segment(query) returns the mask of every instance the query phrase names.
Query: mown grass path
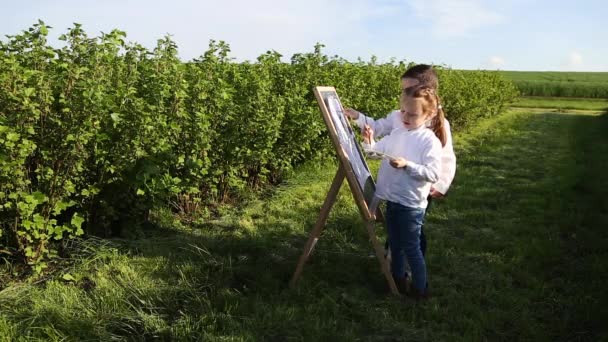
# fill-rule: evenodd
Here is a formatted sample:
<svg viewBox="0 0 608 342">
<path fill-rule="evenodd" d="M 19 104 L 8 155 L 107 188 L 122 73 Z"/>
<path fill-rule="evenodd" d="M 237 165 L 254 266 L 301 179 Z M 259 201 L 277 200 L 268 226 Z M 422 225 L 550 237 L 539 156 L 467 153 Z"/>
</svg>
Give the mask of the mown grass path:
<svg viewBox="0 0 608 342">
<path fill-rule="evenodd" d="M 5 340 L 273 340 L 437 341 L 518 340 L 551 341 L 608 339 L 608 292 L 604 289 L 608 276 L 608 115 L 511 111 L 456 136 L 455 143 L 458 160 L 458 174 L 448 197 L 432 208 L 427 223 L 429 276 L 434 297 L 423 305 L 389 296 L 349 191 L 344 186 L 324 232 L 296 290 L 285 288 L 335 172 L 335 164 L 305 165 L 278 190 L 237 210 L 227 212 L 220 220 L 186 227 L 172 221 L 169 215 L 158 214 L 158 229 L 145 238 L 101 245 L 93 241 L 84 242 L 96 252 L 69 273 L 75 280 L 58 279 L 37 285 L 15 285 L 0 291 L 0 336 Z"/>
</svg>

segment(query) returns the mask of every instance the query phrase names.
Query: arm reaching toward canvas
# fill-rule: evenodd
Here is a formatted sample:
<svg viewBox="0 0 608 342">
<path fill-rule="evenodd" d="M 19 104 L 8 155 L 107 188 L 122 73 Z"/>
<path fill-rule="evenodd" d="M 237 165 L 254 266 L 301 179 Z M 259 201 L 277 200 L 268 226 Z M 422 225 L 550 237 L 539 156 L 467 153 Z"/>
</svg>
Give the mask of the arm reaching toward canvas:
<svg viewBox="0 0 608 342">
<path fill-rule="evenodd" d="M 362 133 L 362 136 L 364 140 L 362 144 L 363 149 L 367 156 L 372 159 L 376 159 L 387 158 L 391 164 L 395 167 L 404 167 L 406 162 L 405 159 L 393 156 L 384 152 L 383 150 L 384 146 L 383 141 L 380 141 L 377 145 L 373 138 L 374 132 L 370 125 L 366 125 Z"/>
<path fill-rule="evenodd" d="M 344 111 L 345 115 L 351 119 L 355 120 L 357 124 L 360 128 L 362 133 L 366 126 L 370 126 L 375 132 L 376 136 L 380 137 L 388 135 L 394 129 L 399 126 L 395 123 L 400 121 L 399 120 L 395 121 L 395 113 L 399 114 L 399 111 L 395 111 L 390 113 L 384 118 L 376 120 L 361 113 L 351 108 L 346 108 Z"/>
</svg>

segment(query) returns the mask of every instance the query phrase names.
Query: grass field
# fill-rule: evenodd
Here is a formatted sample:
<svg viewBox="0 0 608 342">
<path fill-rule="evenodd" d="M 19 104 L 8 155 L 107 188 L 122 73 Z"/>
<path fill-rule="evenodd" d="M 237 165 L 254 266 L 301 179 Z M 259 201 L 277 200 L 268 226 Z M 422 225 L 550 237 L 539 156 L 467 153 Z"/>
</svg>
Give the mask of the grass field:
<svg viewBox="0 0 608 342">
<path fill-rule="evenodd" d="M 500 71 L 502 74 L 515 81 L 528 81 L 532 80 L 539 81 L 566 82 L 580 82 L 597 83 L 608 82 L 608 72 L 562 72 L 540 71 Z"/>
<path fill-rule="evenodd" d="M 73 246 L 80 263 L 49 281 L 37 284 L 14 284 L 0 291 L 0 335 L 5 341 L 32 340 L 70 341 L 127 340 L 276 341 L 482 341 L 595 341 L 608 339 L 608 292 L 604 290 L 608 279 L 608 175 L 608 114 L 534 113 L 524 108 L 481 122 L 477 126 L 454 137 L 459 168 L 450 195 L 430 211 L 427 224 L 429 278 L 434 297 L 424 305 L 389 296 L 370 245 L 348 189 L 343 188 L 323 234 L 296 290 L 285 288 L 337 167 L 334 163 L 304 166 L 281 187 L 237 209 L 226 209 L 220 219 L 196 225 L 183 225 L 164 212 L 155 213 L 158 228 L 139 240 L 89 240 Z"/>
<path fill-rule="evenodd" d="M 608 99 L 608 72 L 556 72 L 500 71 L 505 77 L 513 81 L 520 91 L 525 96 L 539 96 L 570 97 L 599 98 Z"/>
<path fill-rule="evenodd" d="M 596 111 L 600 112 L 608 110 L 608 99 L 580 98 L 554 97 L 545 97 L 535 96 L 533 97 L 520 97 L 511 105 L 515 107 L 530 108 L 548 108 L 560 110 L 577 110 Z"/>
</svg>

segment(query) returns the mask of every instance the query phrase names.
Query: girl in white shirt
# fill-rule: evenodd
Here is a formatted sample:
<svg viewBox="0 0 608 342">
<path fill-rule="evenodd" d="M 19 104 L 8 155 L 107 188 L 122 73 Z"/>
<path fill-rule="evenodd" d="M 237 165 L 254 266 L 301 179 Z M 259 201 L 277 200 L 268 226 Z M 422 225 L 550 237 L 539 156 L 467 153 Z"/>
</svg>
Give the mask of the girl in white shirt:
<svg viewBox="0 0 608 342">
<path fill-rule="evenodd" d="M 438 98 L 434 90 L 428 87 L 410 87 L 400 100 L 403 126 L 395 129 L 387 136 L 377 143 L 373 141 L 373 130 L 368 125 L 363 133 L 364 141 L 363 147 L 369 153 L 376 151 L 391 156 L 382 161 L 377 180 L 376 195 L 380 198 L 387 201 L 386 220 L 392 258 L 391 265 L 393 276 L 401 289 L 407 288 L 405 264 L 405 257 L 412 270 L 413 293 L 415 297 L 424 299 L 428 298 L 426 267 L 420 246 L 420 233 L 431 185 L 438 180 L 441 167 L 442 143 L 432 130 L 426 127 L 426 121 L 433 119 L 443 120 L 443 113 L 438 106 Z"/>
<path fill-rule="evenodd" d="M 431 199 L 441 199 L 446 195 L 454 178 L 456 169 L 456 158 L 453 147 L 451 129 L 450 125 L 443 112 L 436 117 L 429 121 L 434 131 L 442 143 L 442 159 L 441 168 L 438 181 L 431 186 L 429 196 L 427 197 L 430 207 Z M 353 109 L 347 108 L 344 113 L 352 119 L 354 119 L 362 131 L 364 130 L 366 125 L 370 125 L 374 129 L 375 136 L 379 137 L 387 135 L 394 129 L 403 126 L 400 110 L 393 111 L 383 118 L 377 120 L 364 115 Z M 439 82 L 438 76 L 432 65 L 418 64 L 407 69 L 400 79 L 402 94 L 409 88 L 414 87 L 425 86 L 435 90 L 437 93 Z M 425 255 L 427 243 L 425 233 L 424 224 L 421 228 L 421 247 L 423 256 Z M 428 205 L 424 215 L 427 215 L 429 211 Z M 439 111 L 442 111 L 439 100 Z M 388 250 L 388 244 L 384 247 Z M 437 118 L 443 118 L 441 121 Z"/>
</svg>

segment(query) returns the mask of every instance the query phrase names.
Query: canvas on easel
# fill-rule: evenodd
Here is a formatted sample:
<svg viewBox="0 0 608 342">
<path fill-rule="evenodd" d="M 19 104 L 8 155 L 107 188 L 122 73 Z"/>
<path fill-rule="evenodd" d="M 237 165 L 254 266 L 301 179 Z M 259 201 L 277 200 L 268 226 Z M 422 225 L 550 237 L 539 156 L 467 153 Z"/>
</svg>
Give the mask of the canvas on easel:
<svg viewBox="0 0 608 342">
<path fill-rule="evenodd" d="M 345 114 L 335 88 L 331 87 L 314 87 L 314 93 L 317 100 L 332 143 L 336 150 L 339 161 L 339 166 L 318 218 L 306 244 L 290 282 L 290 286 L 294 287 L 301 273 L 306 262 L 318 240 L 327 220 L 330 211 L 335 201 L 342 182 L 346 178 L 362 218 L 366 227 L 375 252 L 392 293 L 398 295 L 399 293 L 390 272 L 388 264 L 384 256 L 384 252 L 377 240 L 374 227 L 375 214 L 382 215 L 377 207 L 378 201 L 375 195 L 375 184 L 358 142 Z"/>
</svg>

